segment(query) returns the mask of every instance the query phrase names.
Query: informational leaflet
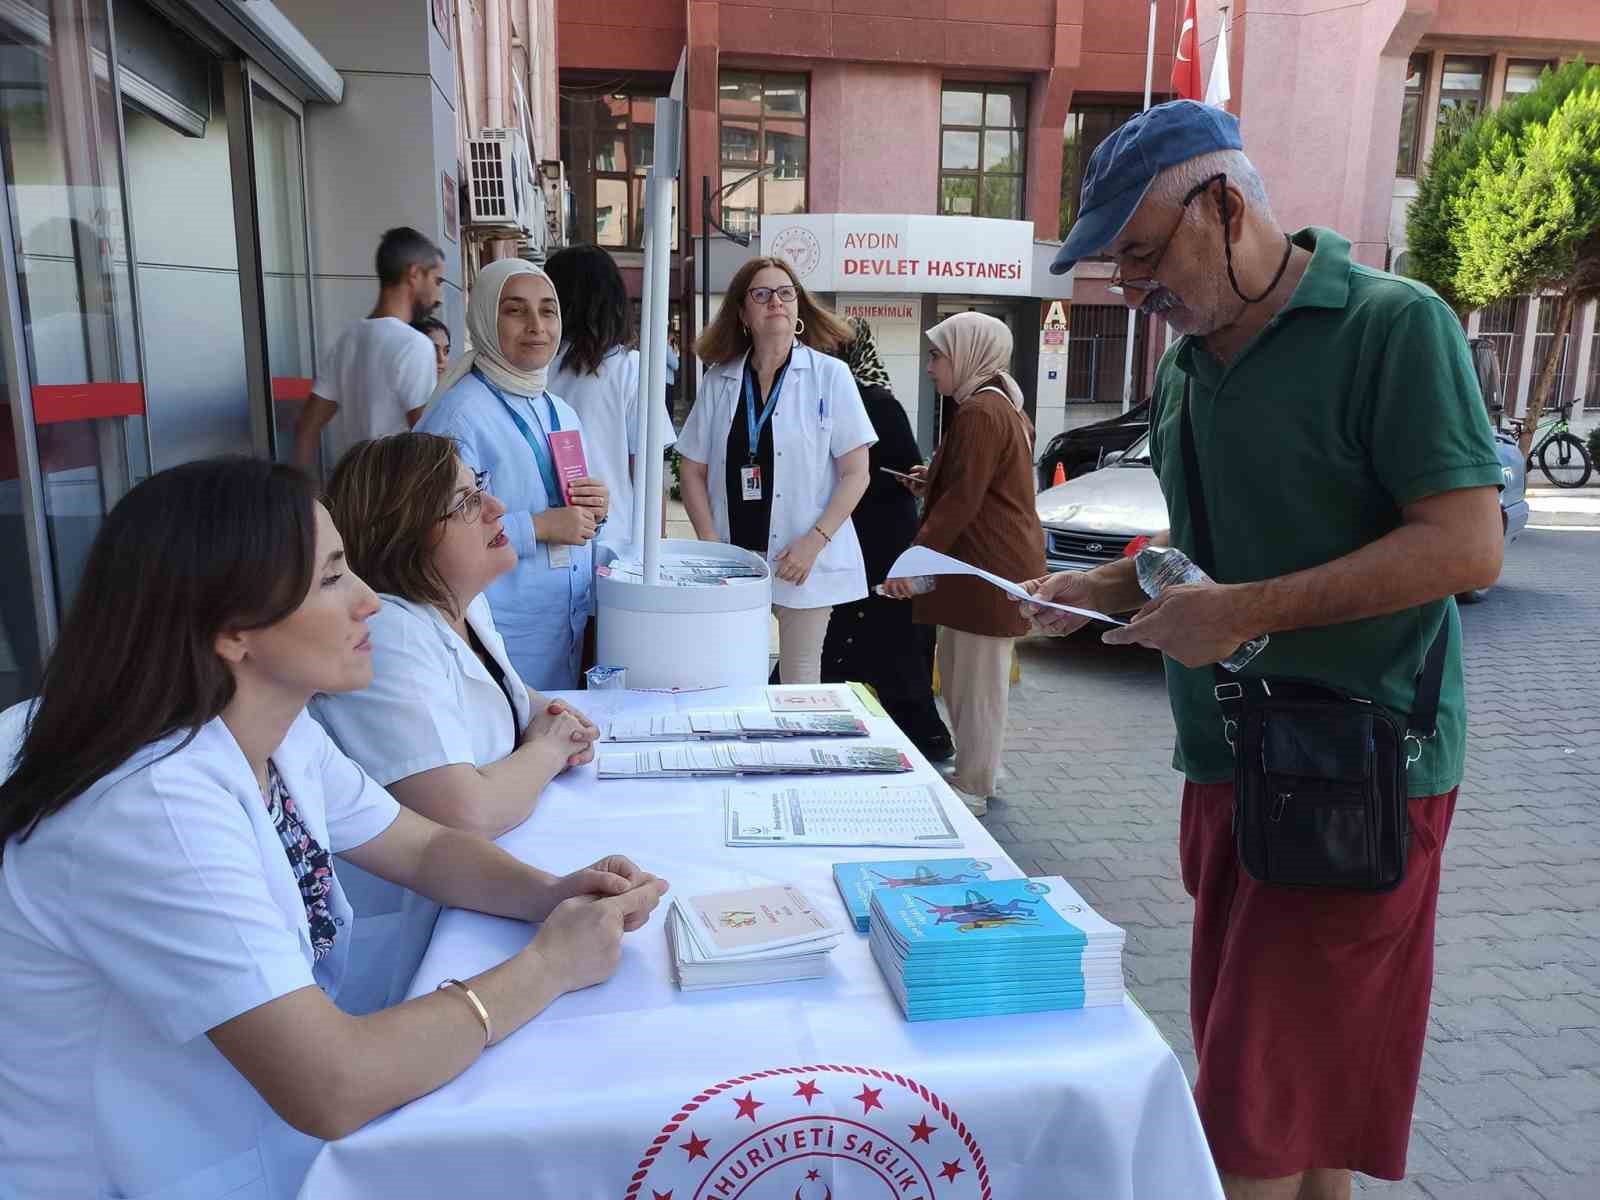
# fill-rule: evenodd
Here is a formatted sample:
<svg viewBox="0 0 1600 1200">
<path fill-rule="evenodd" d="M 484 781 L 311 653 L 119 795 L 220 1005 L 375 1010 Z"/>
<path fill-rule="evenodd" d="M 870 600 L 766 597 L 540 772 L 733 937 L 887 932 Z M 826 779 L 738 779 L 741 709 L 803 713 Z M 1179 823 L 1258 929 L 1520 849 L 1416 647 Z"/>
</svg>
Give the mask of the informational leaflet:
<svg viewBox="0 0 1600 1200">
<path fill-rule="evenodd" d="M 841 747 L 785 746 L 763 742 L 672 746 L 646 750 L 609 752 L 598 755 L 598 778 L 652 778 L 746 774 L 896 773 L 911 771 L 911 761 L 895 747 L 850 745 Z"/>
<path fill-rule="evenodd" d="M 933 788 L 927 785 L 899 786 L 832 786 L 809 784 L 803 787 L 730 787 L 725 794 L 726 841 L 729 846 L 890 846 L 959 848 L 963 845 Z"/>
<path fill-rule="evenodd" d="M 766 569 L 755 564 L 712 557 L 672 556 L 661 562 L 659 570 L 659 583 L 670 586 L 720 586 L 751 579 L 762 579 Z M 627 582 L 644 582 L 643 561 L 619 559 L 597 568 L 597 573 Z"/>
<path fill-rule="evenodd" d="M 926 547 L 913 546 L 901 554 L 890 568 L 888 578 L 900 578 L 959 574 L 980 578 L 1016 598 L 1044 607 L 1067 612 L 1115 625 L 1126 625 L 1126 621 L 1096 611 L 1043 600 L 1031 595 L 1019 584 Z"/>
<path fill-rule="evenodd" d="M 766 692 L 769 708 L 775 712 L 850 712 L 850 706 L 837 687 L 802 687 L 768 686 Z"/>
<path fill-rule="evenodd" d="M 777 885 L 674 899 L 681 915 L 687 918 L 688 932 L 701 958 L 716 959 L 756 956 L 809 943 L 825 943 L 831 948 L 841 931 L 794 885 Z"/>
<path fill-rule="evenodd" d="M 866 722 L 847 713 L 774 713 L 763 710 L 745 710 L 721 710 L 617 719 L 604 726 L 602 740 L 609 742 L 635 742 L 746 739 L 767 739 L 805 737 L 855 737 L 868 735 Z"/>
</svg>

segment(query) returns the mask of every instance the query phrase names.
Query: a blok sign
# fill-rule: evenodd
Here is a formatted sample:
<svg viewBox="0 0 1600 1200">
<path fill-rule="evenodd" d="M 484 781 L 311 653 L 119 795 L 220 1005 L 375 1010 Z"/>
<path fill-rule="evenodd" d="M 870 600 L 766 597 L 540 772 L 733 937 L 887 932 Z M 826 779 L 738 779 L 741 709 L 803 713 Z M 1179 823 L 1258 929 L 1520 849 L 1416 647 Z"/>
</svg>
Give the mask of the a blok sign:
<svg viewBox="0 0 1600 1200">
<path fill-rule="evenodd" d="M 932 293 L 1030 295 L 1032 290 L 1033 223 L 964 217 L 879 214 L 828 214 L 767 216 L 762 219 L 762 254 L 788 259 L 808 289 L 827 292 Z"/>
</svg>

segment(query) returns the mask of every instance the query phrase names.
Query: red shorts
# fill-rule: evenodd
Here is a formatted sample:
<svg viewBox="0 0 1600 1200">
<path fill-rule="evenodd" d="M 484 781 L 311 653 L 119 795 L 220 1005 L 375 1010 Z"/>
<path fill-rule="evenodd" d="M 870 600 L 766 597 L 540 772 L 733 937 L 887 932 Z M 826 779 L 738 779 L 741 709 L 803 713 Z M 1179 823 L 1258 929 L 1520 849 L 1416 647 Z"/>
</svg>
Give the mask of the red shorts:
<svg viewBox="0 0 1600 1200">
<path fill-rule="evenodd" d="M 1348 1168 L 1383 1179 L 1402 1179 L 1427 1026 L 1441 854 L 1457 793 L 1410 799 L 1411 838 L 1405 878 L 1394 891 L 1378 894 L 1288 888 L 1258 883 L 1240 870 L 1231 829 L 1233 785 L 1188 783 L 1182 795 L 1180 859 L 1184 885 L 1195 901 L 1191 980 L 1191 1014 L 1198 1064 L 1196 1101 L 1216 1164 L 1222 1172 L 1256 1178 L 1277 1178 L 1314 1168 Z"/>
</svg>

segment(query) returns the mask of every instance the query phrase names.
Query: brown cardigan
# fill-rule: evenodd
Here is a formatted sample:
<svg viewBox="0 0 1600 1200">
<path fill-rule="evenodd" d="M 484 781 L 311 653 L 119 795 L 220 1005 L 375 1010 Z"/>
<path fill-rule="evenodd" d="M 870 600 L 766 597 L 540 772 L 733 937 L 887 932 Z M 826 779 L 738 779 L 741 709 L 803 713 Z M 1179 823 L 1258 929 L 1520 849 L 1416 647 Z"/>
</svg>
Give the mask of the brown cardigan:
<svg viewBox="0 0 1600 1200">
<path fill-rule="evenodd" d="M 924 514 L 915 542 L 1019 583 L 1045 574 L 1044 533 L 1036 515 L 1032 457 L 1033 431 L 1030 423 L 1003 394 L 983 389 L 961 404 L 930 466 Z M 1012 598 L 983 580 L 971 576 L 941 576 L 934 591 L 913 599 L 915 621 L 993 637 L 1017 637 L 1029 628 Z"/>
</svg>

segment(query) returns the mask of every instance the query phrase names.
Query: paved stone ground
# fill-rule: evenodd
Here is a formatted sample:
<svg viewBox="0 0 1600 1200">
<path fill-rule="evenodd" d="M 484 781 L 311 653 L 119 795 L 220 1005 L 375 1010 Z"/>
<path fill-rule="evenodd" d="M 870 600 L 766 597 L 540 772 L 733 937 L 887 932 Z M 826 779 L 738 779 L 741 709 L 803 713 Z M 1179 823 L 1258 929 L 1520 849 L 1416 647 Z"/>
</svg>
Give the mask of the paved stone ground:
<svg viewBox="0 0 1600 1200">
<path fill-rule="evenodd" d="M 1386 1198 L 1585 1200 L 1600 1198 L 1600 629 L 1600 532 L 1530 531 L 1509 553 L 1502 581 L 1483 603 L 1463 608 L 1470 718 L 1468 765 L 1444 859 L 1433 1007 L 1405 1183 L 1358 1182 Z M 1193 1078 L 1194 1058 L 1186 1010 L 1191 907 L 1175 865 L 1179 780 L 1169 767 L 1172 725 L 1157 657 L 1080 636 L 1065 642 L 1032 639 L 1020 645 L 1024 679 L 1012 698 L 1006 778 L 986 824 L 1019 863 L 1032 872 L 1066 875 L 1129 934 L 1126 964 L 1130 988 L 1159 1024 Z"/>
</svg>

